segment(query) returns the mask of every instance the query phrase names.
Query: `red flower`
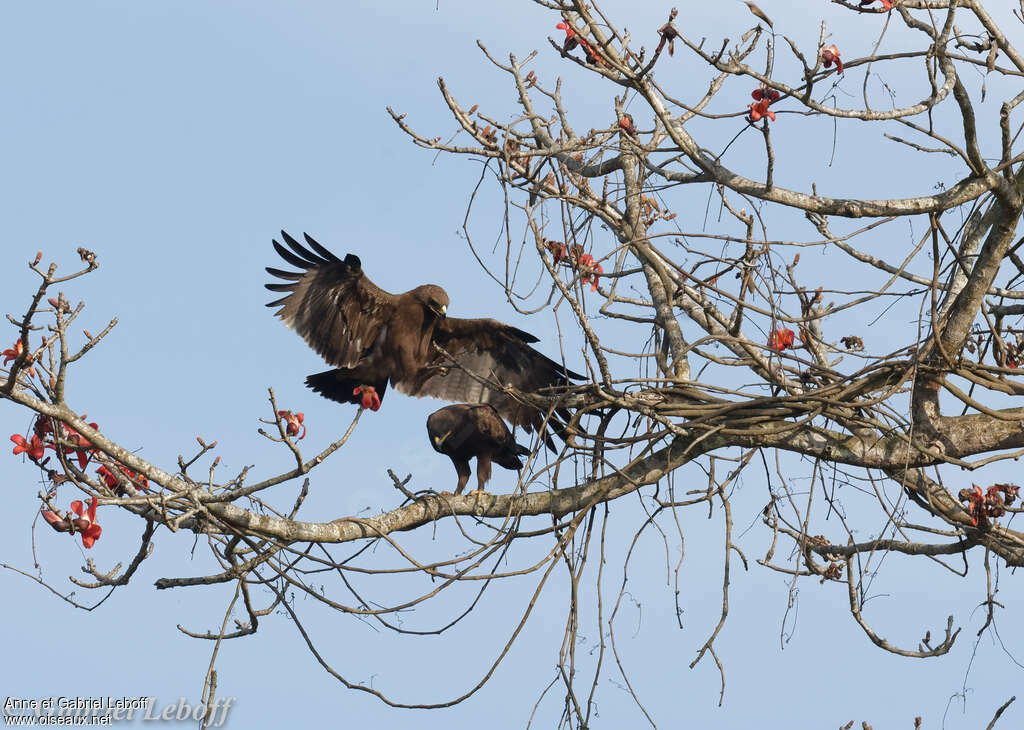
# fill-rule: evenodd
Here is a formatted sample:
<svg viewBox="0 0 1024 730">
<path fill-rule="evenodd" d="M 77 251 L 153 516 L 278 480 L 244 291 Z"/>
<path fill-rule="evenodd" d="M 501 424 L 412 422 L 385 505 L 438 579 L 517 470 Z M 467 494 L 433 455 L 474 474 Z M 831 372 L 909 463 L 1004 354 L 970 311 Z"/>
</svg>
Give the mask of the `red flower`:
<svg viewBox="0 0 1024 730">
<path fill-rule="evenodd" d="M 885 11 L 891 11 L 893 4 L 892 0 L 880 0 Z M 871 4 L 875 0 L 860 0 L 859 4 L 863 7 Z"/>
<path fill-rule="evenodd" d="M 768 107 L 771 102 L 767 98 L 763 98 L 758 102 L 752 103 L 749 107 L 749 120 L 752 122 L 757 122 L 763 117 L 770 119 L 771 121 L 775 121 L 776 117 L 775 113 L 769 110 Z"/>
<path fill-rule="evenodd" d="M 618 122 L 619 127 L 629 134 L 635 136 L 636 133 L 631 115 L 624 113 L 622 119 Z"/>
<path fill-rule="evenodd" d="M 361 408 L 376 411 L 380 409 L 381 401 L 373 386 L 358 386 L 353 391 L 353 395 L 361 395 Z"/>
<path fill-rule="evenodd" d="M 90 506 L 86 509 L 82 501 L 76 500 L 71 503 L 71 510 L 79 517 L 73 521 L 74 526 L 81 532 L 83 547 L 87 549 L 91 548 L 102 533 L 102 529 L 96 522 L 96 516 L 97 500 L 95 497 L 90 500 Z"/>
<path fill-rule="evenodd" d="M 749 121 L 756 122 L 765 117 L 775 122 L 776 117 L 774 112 L 770 111 L 768 107 L 780 98 L 780 93 L 776 90 L 762 83 L 759 88 L 754 90 L 751 95 L 756 101 L 749 106 Z"/>
<path fill-rule="evenodd" d="M 14 434 L 9 438 L 15 445 L 13 452 L 14 455 L 24 453 L 33 461 L 38 463 L 42 458 L 45 450 L 45 446 L 38 436 L 33 435 L 30 443 L 24 437 L 18 434 Z"/>
<path fill-rule="evenodd" d="M 4 357 L 3 365 L 7 366 L 9 362 L 18 358 L 23 353 L 23 344 L 21 339 L 19 338 L 13 347 L 0 352 L 0 356 Z"/>
<path fill-rule="evenodd" d="M 1 351 L 0 356 L 4 357 L 3 366 L 7 366 L 12 360 L 16 360 L 21 356 L 24 351 L 24 347 L 20 337 L 11 348 Z M 24 361 L 27 366 L 27 371 L 31 378 L 35 376 L 34 368 L 30 364 L 34 361 L 30 353 Z"/>
<path fill-rule="evenodd" d="M 839 74 L 844 73 L 844 66 L 840 56 L 839 49 L 834 45 L 825 46 L 821 50 L 821 55 L 825 68 L 829 68 L 834 63 Z"/>
<path fill-rule="evenodd" d="M 101 478 L 104 484 L 109 488 L 117 487 L 119 483 L 117 476 L 104 465 L 97 468 L 97 473 Z"/>
<path fill-rule="evenodd" d="M 90 441 L 76 431 L 65 424 L 62 424 L 64 432 L 65 439 L 78 446 L 78 448 L 69 448 L 68 453 L 76 455 L 81 470 L 85 469 L 88 463 L 91 453 L 95 451 Z M 98 423 L 87 423 L 94 431 L 99 429 Z M 87 416 L 83 415 L 83 419 Z"/>
<path fill-rule="evenodd" d="M 795 333 L 790 329 L 782 327 L 777 329 L 769 336 L 768 343 L 768 347 L 777 351 L 782 351 L 789 347 L 793 346 L 795 339 Z"/>
<path fill-rule="evenodd" d="M 986 517 L 984 508 L 985 498 L 985 494 L 979 486 L 974 485 L 972 490 L 964 489 L 960 491 L 959 496 L 960 500 L 968 503 L 967 511 L 971 517 L 972 524 L 977 527 L 980 520 Z"/>
<path fill-rule="evenodd" d="M 581 283 L 591 285 L 591 291 L 596 291 L 598 287 L 598 281 L 599 275 L 603 273 L 603 269 L 600 264 L 595 263 L 593 257 L 589 254 L 585 254 L 579 260 L 579 264 L 581 271 Z"/>
<path fill-rule="evenodd" d="M 117 490 L 122 495 L 124 491 L 121 487 L 121 481 L 116 473 L 110 470 L 107 466 L 103 465 L 97 469 L 97 473 L 108 488 Z M 122 465 L 116 465 L 123 476 L 139 489 L 148 490 L 148 478 L 135 472 Z"/>
<path fill-rule="evenodd" d="M 278 411 L 278 416 L 286 422 L 286 435 L 293 436 L 299 434 L 301 428 L 301 435 L 297 436 L 300 440 L 306 436 L 306 428 L 303 424 L 304 414 L 300 412 L 293 415 L 291 411 L 285 410 Z"/>
</svg>

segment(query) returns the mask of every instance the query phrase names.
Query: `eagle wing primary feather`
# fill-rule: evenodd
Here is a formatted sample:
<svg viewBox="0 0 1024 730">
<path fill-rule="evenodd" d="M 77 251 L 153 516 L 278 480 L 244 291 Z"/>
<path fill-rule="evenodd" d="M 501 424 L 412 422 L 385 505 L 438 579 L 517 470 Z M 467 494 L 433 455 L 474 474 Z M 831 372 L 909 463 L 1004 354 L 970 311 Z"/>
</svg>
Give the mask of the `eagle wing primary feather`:
<svg viewBox="0 0 1024 730">
<path fill-rule="evenodd" d="M 301 335 L 307 344 L 329 363 L 342 368 L 354 367 L 364 356 L 370 355 L 395 311 L 397 297 L 377 287 L 362 272 L 360 259 L 352 254 L 340 259 L 308 235 L 304 234 L 308 249 L 282 230 L 284 245 L 273 240 L 274 248 L 283 259 L 301 271 L 293 272 L 267 267 L 268 273 L 285 281 L 265 284 L 269 290 L 288 294 L 266 306 L 280 306 L 276 314 L 291 328 Z"/>
</svg>

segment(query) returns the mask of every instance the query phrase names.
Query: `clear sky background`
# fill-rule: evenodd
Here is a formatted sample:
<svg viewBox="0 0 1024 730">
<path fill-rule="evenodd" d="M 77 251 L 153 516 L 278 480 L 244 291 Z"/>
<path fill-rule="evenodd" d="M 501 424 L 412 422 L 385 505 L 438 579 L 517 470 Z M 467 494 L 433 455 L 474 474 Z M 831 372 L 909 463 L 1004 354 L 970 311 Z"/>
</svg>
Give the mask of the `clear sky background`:
<svg viewBox="0 0 1024 730">
<path fill-rule="evenodd" d="M 218 441 L 223 470 L 253 464 L 257 479 L 289 467 L 290 455 L 256 435 L 272 385 L 282 407 L 306 413 L 309 453 L 341 435 L 355 411 L 318 398 L 303 387 L 304 376 L 325 366 L 266 309 L 265 265 L 279 265 L 269 241 L 279 230 L 308 231 L 337 253 L 356 252 L 374 283 L 396 293 L 429 281 L 447 288 L 453 316 L 494 316 L 539 335 L 541 349 L 557 357 L 557 329 L 550 313 L 520 317 L 473 260 L 460 233 L 468 197 L 481 172 L 478 161 L 444 158 L 414 147 L 384 112 L 390 104 L 426 135 L 449 138 L 455 131 L 434 83 L 443 75 L 459 100 L 507 119 L 515 113 L 510 86 L 474 46 L 479 38 L 501 59 L 538 49 L 537 73 L 563 75 L 578 129 L 607 126 L 614 118 L 611 96 L 549 48 L 557 17 L 526 3 L 233 2 L 6 3 L 0 11 L 0 130 L 1 310 L 20 316 L 38 282 L 25 265 L 38 251 L 70 272 L 80 245 L 98 253 L 100 269 L 66 287 L 70 299 L 87 303 L 80 325 L 95 332 L 116 315 L 119 326 L 71 375 L 67 398 L 115 439 L 169 472 L 198 436 Z M 685 514 L 686 560 L 682 578 L 684 630 L 678 630 L 663 542 L 646 534 L 634 557 L 617 630 L 618 649 L 642 700 L 661 728 L 836 727 L 853 718 L 887 728 L 912 728 L 914 715 L 924 715 L 926 728 L 979 728 L 1022 685 L 1024 671 L 1006 652 L 1024 648 L 1019 578 L 1001 573 L 999 633 L 974 637 L 983 620 L 984 575 L 974 554 L 968 579 L 954 578 L 934 563 L 891 556 L 881 566 L 866 613 L 883 637 L 912 649 L 928 629 L 937 637 L 950 613 L 964 632 L 948 656 L 926 661 L 904 660 L 875 649 L 847 613 L 845 585 L 804 582 L 787 615 L 788 581 L 754 564 L 769 544 L 758 518 L 768 492 L 752 471 L 739 486 L 735 518 L 752 570 L 734 564 L 730 617 L 717 645 L 728 683 L 719 709 L 719 675 L 710 659 L 687 668 L 716 622 L 721 600 L 722 527 L 702 511 Z M 0 686 L 5 696 L 156 696 L 161 704 L 198 697 L 212 646 L 177 631 L 217 631 L 232 592 L 226 587 L 156 591 L 159 577 L 197 575 L 214 568 L 193 535 L 159 531 L 154 554 L 127 585 L 92 613 L 72 608 L 35 583 L 7 570 L 0 573 L 4 602 Z M 225 644 L 218 659 L 219 695 L 237 698 L 229 727 L 523 727 L 554 670 L 565 623 L 564 573 L 545 590 L 521 638 L 484 690 L 458 707 L 430 712 L 399 710 L 344 687 L 319 668 L 285 614 L 268 615 L 256 635 Z M 440 637 L 402 637 L 296 599 L 321 648 L 340 673 L 406 702 L 447 700 L 475 685 L 505 643 L 536 584 L 530 579 L 493 587 L 467 622 Z M 451 489 L 455 476 L 448 460 L 431 452 L 424 434 L 424 417 L 441 404 L 389 394 L 381 411 L 364 415 L 349 445 L 314 473 L 304 519 L 320 521 L 390 509 L 402 501 L 385 472 L 413 473 L 412 489 Z M 920 160 L 882 138 L 881 128 L 845 125 L 831 169 L 833 127 L 824 120 L 789 129 L 779 115 L 780 181 L 825 180 L 831 193 L 870 197 L 929 193 L 936 181 L 956 179 L 947 158 Z M 142 525 L 108 507 L 99 514 L 105 534 L 92 551 L 47 529 L 36 530 L 35 545 L 45 578 L 62 591 L 88 557 L 103 571 L 132 557 Z M 855 16 L 823 2 L 799 6 L 763 0 L 777 27 L 813 55 L 823 18 L 848 58 L 869 53 L 884 16 Z M 39 475 L 34 465 L 10 456 L 0 459 L 5 495 L 0 560 L 30 572 Z M 754 22 L 743 3 L 682 4 L 677 24 L 693 38 L 736 38 Z M 640 727 L 645 720 L 610 664 L 601 678 L 594 727 Z M 645 514 L 632 497 L 612 505 L 606 602 L 618 593 L 622 556 Z M 691 97 L 706 86 L 704 69 L 679 48 L 658 66 L 659 81 Z M 650 48 L 670 6 L 646 2 L 639 12 L 610 2 L 606 8 Z M 460 544 L 449 525 L 400 538 L 410 549 L 441 556 Z M 460 610 L 470 594 L 401 617 L 410 627 L 429 627 Z M 488 197 L 472 222 L 486 254 L 498 235 L 499 210 Z M 756 177 L 762 164 L 756 135 L 747 135 L 733 150 L 735 165 Z M 0 404 L 2 435 L 27 431 L 29 413 Z M 555 725 L 563 695 L 555 687 L 540 706 L 536 728 Z M 906 340 L 883 320 L 869 331 L 878 351 Z M 361 581 L 381 601 L 412 594 L 414 587 Z M 673 205 L 684 220 L 704 217 L 704 191 Z M 863 75 L 850 74 L 836 95 L 855 104 Z M 885 79 L 909 99 L 922 80 L 918 75 Z M 718 140 L 727 140 L 745 125 L 739 118 L 717 122 Z M 598 639 L 592 614 L 578 649 L 590 653 Z M 381 568 L 398 562 L 383 548 L 363 562 Z M 1024 710 L 1014 705 L 999 727 L 1024 726 Z M 511 490 L 513 475 L 496 471 L 492 491 Z M 984 483 L 1015 478 L 1002 466 L 985 472 Z M 296 485 L 280 485 L 279 504 L 294 501 Z M 697 470 L 678 474 L 677 483 L 703 483 Z M 742 110 L 750 89 L 726 91 Z M 903 234 L 878 246 L 906 246 Z M 16 339 L 10 326 L 0 345 Z"/>
</svg>

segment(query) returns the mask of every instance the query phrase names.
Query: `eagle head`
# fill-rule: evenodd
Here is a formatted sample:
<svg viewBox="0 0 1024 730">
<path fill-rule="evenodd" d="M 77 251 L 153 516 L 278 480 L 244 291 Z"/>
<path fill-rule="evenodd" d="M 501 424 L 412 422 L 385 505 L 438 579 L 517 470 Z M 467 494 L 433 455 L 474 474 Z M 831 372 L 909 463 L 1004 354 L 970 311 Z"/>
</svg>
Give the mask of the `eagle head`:
<svg viewBox="0 0 1024 730">
<path fill-rule="evenodd" d="M 426 309 L 430 311 L 439 318 L 445 318 L 449 301 L 447 293 L 440 287 L 436 285 L 423 285 L 414 290 L 414 294 Z"/>
</svg>

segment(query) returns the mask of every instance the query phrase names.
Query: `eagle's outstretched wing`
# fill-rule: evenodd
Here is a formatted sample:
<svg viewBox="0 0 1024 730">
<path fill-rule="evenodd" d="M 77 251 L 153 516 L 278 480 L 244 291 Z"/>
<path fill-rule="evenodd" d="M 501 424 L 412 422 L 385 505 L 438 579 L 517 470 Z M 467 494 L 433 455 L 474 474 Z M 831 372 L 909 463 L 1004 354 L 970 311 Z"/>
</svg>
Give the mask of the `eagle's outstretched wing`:
<svg viewBox="0 0 1024 730">
<path fill-rule="evenodd" d="M 434 332 L 433 341 L 444 353 L 435 348 L 427 363 L 416 376 L 394 384 L 398 391 L 418 397 L 429 396 L 449 401 L 469 403 L 488 403 L 514 425 L 521 426 L 529 432 L 540 429 L 545 414 L 507 394 L 478 381 L 470 372 L 499 386 L 509 386 L 525 393 L 535 393 L 546 388 L 571 385 L 570 379 L 579 380 L 583 377 L 545 356 L 529 345 L 538 339 L 526 332 L 492 319 L 469 319 L 447 318 L 439 322 Z M 561 424 L 555 424 L 556 433 Z"/>
<path fill-rule="evenodd" d="M 342 368 L 353 368 L 368 354 L 383 335 L 395 311 L 397 296 L 384 291 L 372 283 L 362 271 L 360 259 L 351 253 L 340 259 L 308 235 L 304 234 L 308 249 L 282 230 L 282 236 L 287 248 L 274 240 L 273 245 L 283 259 L 302 270 L 293 272 L 267 267 L 267 272 L 286 282 L 265 284 L 268 290 L 289 293 L 266 306 L 281 306 L 276 314 L 291 328 L 301 335 L 307 344 L 329 363 Z"/>
</svg>

